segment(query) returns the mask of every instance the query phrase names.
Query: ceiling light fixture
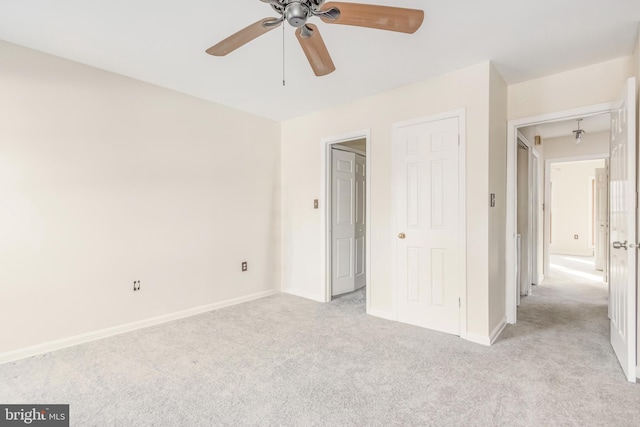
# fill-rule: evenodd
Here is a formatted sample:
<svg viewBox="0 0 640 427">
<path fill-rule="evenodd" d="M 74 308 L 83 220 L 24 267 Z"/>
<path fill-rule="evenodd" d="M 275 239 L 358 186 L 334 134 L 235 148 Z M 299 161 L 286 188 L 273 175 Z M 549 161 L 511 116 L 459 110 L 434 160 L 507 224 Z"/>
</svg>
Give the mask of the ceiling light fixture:
<svg viewBox="0 0 640 427">
<path fill-rule="evenodd" d="M 578 129 L 573 131 L 576 140 L 575 143 L 580 145 L 582 137 L 586 132 L 584 130 L 580 129 L 580 122 L 584 119 L 577 119 Z"/>
</svg>

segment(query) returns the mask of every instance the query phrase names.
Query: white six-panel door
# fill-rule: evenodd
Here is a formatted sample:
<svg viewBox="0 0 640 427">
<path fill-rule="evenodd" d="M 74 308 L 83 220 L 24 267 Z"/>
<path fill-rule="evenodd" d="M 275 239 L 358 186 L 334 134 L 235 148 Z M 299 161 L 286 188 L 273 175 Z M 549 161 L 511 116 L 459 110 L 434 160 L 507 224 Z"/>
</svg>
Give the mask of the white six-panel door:
<svg viewBox="0 0 640 427">
<path fill-rule="evenodd" d="M 460 223 L 458 153 L 459 136 L 458 117 L 395 128 L 393 138 L 393 163 L 395 223 L 397 316 L 399 321 L 454 334 L 460 334 L 460 315 L 459 286 L 463 276 L 460 270 Z"/>
<path fill-rule="evenodd" d="M 332 225 L 331 229 L 332 235 L 332 296 L 348 293 L 365 286 L 365 216 L 366 194 L 365 180 L 366 176 L 365 165 L 365 157 L 356 153 L 343 151 L 338 149 L 332 149 L 332 198 L 331 207 Z"/>
<path fill-rule="evenodd" d="M 631 78 L 626 84 L 611 113 L 610 176 L 609 208 L 610 232 L 610 269 L 609 273 L 610 293 L 610 334 L 611 344 L 625 374 L 629 381 L 636 382 L 636 253 L 637 249 L 636 222 L 637 209 L 636 180 L 636 166 L 635 79 Z"/>
<path fill-rule="evenodd" d="M 608 221 L 608 181 L 606 168 L 597 168 L 595 179 L 595 229 L 595 270 L 604 271 L 607 263 L 608 246 L 609 242 L 607 237 Z"/>
<path fill-rule="evenodd" d="M 366 191 L 366 160 L 363 155 L 355 154 L 355 239 L 355 252 L 354 279 L 355 283 L 354 288 L 359 289 L 366 285 L 365 264 L 365 237 L 366 225 L 365 221 Z"/>
<path fill-rule="evenodd" d="M 356 214 L 355 210 L 356 174 L 355 153 L 332 149 L 332 199 L 331 206 L 332 226 L 331 230 L 332 236 L 332 296 L 355 291 L 355 232 Z"/>
</svg>

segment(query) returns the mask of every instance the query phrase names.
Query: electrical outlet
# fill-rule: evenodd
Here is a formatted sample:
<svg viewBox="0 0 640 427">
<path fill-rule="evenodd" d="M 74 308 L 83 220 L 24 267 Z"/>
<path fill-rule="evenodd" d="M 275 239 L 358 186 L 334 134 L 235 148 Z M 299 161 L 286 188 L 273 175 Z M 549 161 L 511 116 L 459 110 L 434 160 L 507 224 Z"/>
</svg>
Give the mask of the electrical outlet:
<svg viewBox="0 0 640 427">
<path fill-rule="evenodd" d="M 248 270 L 248 264 L 245 260 L 245 262 L 242 262 L 242 271 L 244 272 Z"/>
<path fill-rule="evenodd" d="M 319 207 L 319 201 L 318 199 L 314 199 L 314 209 L 318 209 Z"/>
<path fill-rule="evenodd" d="M 579 239 L 579 235 L 577 234 L 575 234 L 574 237 L 574 239 L 578 240 Z"/>
<path fill-rule="evenodd" d="M 140 289 L 140 280 L 135 280 L 133 283 L 133 291 L 139 291 Z"/>
</svg>

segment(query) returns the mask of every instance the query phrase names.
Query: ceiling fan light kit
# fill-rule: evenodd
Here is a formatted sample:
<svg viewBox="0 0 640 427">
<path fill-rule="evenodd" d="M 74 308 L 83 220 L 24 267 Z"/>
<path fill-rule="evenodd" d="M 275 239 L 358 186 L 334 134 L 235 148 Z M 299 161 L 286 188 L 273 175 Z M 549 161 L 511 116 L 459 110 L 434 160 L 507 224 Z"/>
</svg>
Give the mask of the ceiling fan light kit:
<svg viewBox="0 0 640 427">
<path fill-rule="evenodd" d="M 580 129 L 580 122 L 584 119 L 577 119 L 577 124 L 578 128 L 579 129 L 571 131 L 574 133 L 575 141 L 575 143 L 576 145 L 581 143 L 582 136 L 586 133 L 586 131 L 582 129 Z"/>
<path fill-rule="evenodd" d="M 307 23 L 310 18 L 319 17 L 324 23 L 355 26 L 413 34 L 421 27 L 425 13 L 421 10 L 347 2 L 326 2 L 322 0 L 259 0 L 268 4 L 281 16 L 274 18 L 265 18 L 250 25 L 223 40 L 205 51 L 213 56 L 224 56 L 256 38 L 279 26 L 285 21 L 296 29 L 296 36 L 316 76 L 326 75 L 334 71 L 335 67 L 317 26 Z"/>
</svg>

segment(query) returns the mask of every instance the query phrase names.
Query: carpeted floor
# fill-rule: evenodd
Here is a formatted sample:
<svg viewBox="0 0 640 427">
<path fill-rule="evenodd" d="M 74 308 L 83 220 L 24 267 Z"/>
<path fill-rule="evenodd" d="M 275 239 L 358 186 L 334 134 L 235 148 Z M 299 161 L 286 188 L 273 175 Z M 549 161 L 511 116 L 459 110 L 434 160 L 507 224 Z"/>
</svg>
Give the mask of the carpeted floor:
<svg viewBox="0 0 640 427">
<path fill-rule="evenodd" d="M 364 294 L 359 292 L 322 304 L 283 294 L 229 308 L 7 364 L 0 365 L 0 403 L 70 403 L 73 426 L 213 426 L 217 425 L 376 426 L 448 425 L 457 426 L 541 426 L 574 425 L 640 426 L 640 386 L 626 382 L 608 342 L 606 287 L 601 283 L 579 280 L 562 272 L 522 300 L 518 324 L 509 326 L 493 347 L 482 347 L 453 336 L 371 317 L 364 314 Z"/>
</svg>

